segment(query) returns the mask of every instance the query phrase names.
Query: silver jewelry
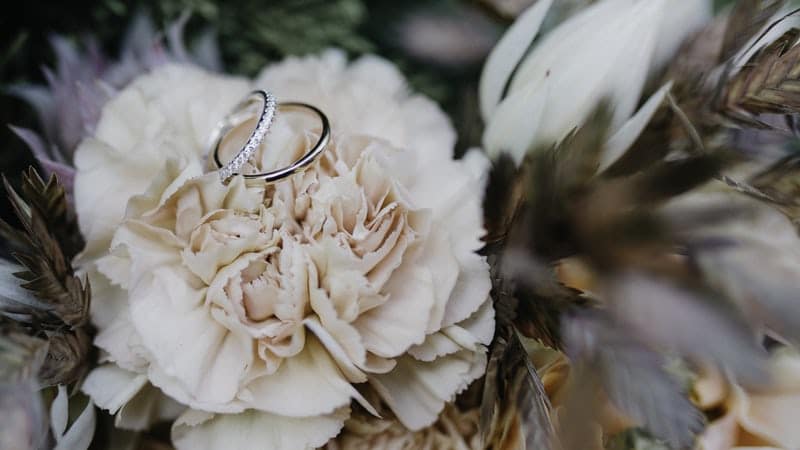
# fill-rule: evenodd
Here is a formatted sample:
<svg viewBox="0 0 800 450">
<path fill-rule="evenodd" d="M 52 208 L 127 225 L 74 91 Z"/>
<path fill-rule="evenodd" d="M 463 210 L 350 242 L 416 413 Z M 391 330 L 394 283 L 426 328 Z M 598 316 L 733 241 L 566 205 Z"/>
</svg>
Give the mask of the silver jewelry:
<svg viewBox="0 0 800 450">
<path fill-rule="evenodd" d="M 246 181 L 250 181 L 255 180 L 269 184 L 303 171 L 319 157 L 325 149 L 330 139 L 330 126 L 328 118 L 321 110 L 314 106 L 304 103 L 292 102 L 278 104 L 278 109 L 293 108 L 306 109 L 318 116 L 322 126 L 320 136 L 315 145 L 300 158 L 288 166 L 267 172 L 261 173 L 243 175 Z M 224 182 L 237 173 L 244 163 L 238 165 L 236 170 L 228 170 L 223 173 L 226 168 L 233 167 L 230 162 L 224 165 L 219 158 L 219 149 L 222 136 L 218 136 L 215 140 L 213 151 L 213 159 L 217 167 L 220 168 L 220 177 Z M 234 159 L 238 158 L 242 153 L 241 151 Z M 253 149 L 257 148 L 257 144 Z"/>
<path fill-rule="evenodd" d="M 255 128 L 241 150 L 237 153 L 233 159 L 223 166 L 218 163 L 220 179 L 224 182 L 234 175 L 240 172 L 242 168 L 251 158 L 267 133 L 274 119 L 277 107 L 276 99 L 271 93 L 261 90 L 257 90 L 252 92 L 242 101 L 234 107 L 232 112 L 219 122 L 212 132 L 210 140 L 210 146 L 214 151 L 215 158 L 221 142 L 225 135 L 248 119 L 253 117 L 252 106 L 261 103 L 259 118 Z"/>
</svg>

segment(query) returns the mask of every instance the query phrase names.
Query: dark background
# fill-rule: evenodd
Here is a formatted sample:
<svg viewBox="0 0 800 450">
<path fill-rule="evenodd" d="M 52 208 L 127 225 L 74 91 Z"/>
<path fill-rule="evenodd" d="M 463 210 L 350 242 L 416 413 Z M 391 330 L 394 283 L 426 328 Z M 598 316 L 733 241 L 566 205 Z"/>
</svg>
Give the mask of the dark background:
<svg viewBox="0 0 800 450">
<path fill-rule="evenodd" d="M 45 84 L 42 67 L 54 67 L 54 56 L 49 40 L 53 34 L 64 35 L 80 45 L 89 36 L 96 38 L 111 61 L 117 58 L 123 38 L 133 17 L 140 12 L 149 15 L 157 29 L 163 29 L 186 11 L 192 12 L 184 34 L 189 44 L 206 28 L 212 27 L 216 30 L 225 72 L 252 75 L 266 64 L 292 54 L 299 55 L 317 52 L 327 47 L 342 47 L 354 56 L 363 53 L 378 53 L 394 61 L 407 76 L 412 88 L 432 97 L 451 115 L 459 131 L 458 155 L 470 146 L 479 145 L 482 125 L 477 115 L 477 84 L 483 59 L 505 27 L 513 21 L 513 16 L 495 7 L 501 0 L 239 0 L 233 1 L 205 0 L 146 0 L 132 1 L 112 0 L 32 1 L 16 2 L 13 12 L 7 9 L 0 20 L 0 169 L 16 186 L 21 170 L 35 163 L 24 143 L 4 125 L 11 124 L 40 131 L 41 127 L 32 108 L 19 98 L 7 94 L 7 87 L 20 83 Z M 10 219 L 10 208 L 4 196 L 0 196 L 0 218 Z M 556 4 L 577 4 L 581 0 L 556 0 Z M 534 0 L 513 0 L 522 6 Z M 720 6 L 734 0 L 714 0 Z"/>
</svg>

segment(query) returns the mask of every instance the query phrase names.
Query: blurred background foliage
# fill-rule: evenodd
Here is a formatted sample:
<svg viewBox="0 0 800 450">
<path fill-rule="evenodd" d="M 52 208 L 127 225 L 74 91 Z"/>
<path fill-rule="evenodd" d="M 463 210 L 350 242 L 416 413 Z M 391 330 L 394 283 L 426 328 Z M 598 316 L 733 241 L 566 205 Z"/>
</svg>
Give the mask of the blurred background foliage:
<svg viewBox="0 0 800 450">
<path fill-rule="evenodd" d="M 43 67 L 53 67 L 55 62 L 50 40 L 54 34 L 64 35 L 77 44 L 85 44 L 91 35 L 106 55 L 115 59 L 132 19 L 139 13 L 148 14 L 157 28 L 165 29 L 187 11 L 191 13 L 185 28 L 189 46 L 210 28 L 214 30 L 225 72 L 252 75 L 265 65 L 289 55 L 300 55 L 317 52 L 327 47 L 342 47 L 354 56 L 365 53 L 378 53 L 394 61 L 407 76 L 412 88 L 434 98 L 452 117 L 459 131 L 458 153 L 478 144 L 482 126 L 478 116 L 476 93 L 482 61 L 514 16 L 535 0 L 239 0 L 222 2 L 218 0 L 77 0 L 69 1 L 43 0 L 20 2 L 0 18 L 0 123 L 39 129 L 34 110 L 20 99 L 8 94 L 7 87 L 21 83 L 45 83 Z M 21 171 L 34 162 L 26 146 L 5 125 L 0 130 L 0 170 L 8 175 L 14 185 L 18 184 Z M 557 0 L 564 14 L 593 0 Z M 8 203 L 2 199 L 0 216 L 8 220 L 10 213 Z M 734 0 L 716 0 L 717 6 L 722 7 Z"/>
</svg>

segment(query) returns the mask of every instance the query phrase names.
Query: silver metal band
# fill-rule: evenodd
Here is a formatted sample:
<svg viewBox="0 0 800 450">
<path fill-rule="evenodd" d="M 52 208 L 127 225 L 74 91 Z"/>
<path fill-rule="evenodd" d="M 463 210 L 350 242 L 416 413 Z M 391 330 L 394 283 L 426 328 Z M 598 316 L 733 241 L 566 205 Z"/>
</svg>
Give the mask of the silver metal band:
<svg viewBox="0 0 800 450">
<path fill-rule="evenodd" d="M 221 180 L 224 182 L 235 174 L 240 172 L 242 168 L 251 158 L 267 133 L 274 119 L 277 108 L 276 98 L 271 93 L 261 90 L 257 90 L 252 92 L 241 102 L 234 107 L 232 112 L 219 122 L 211 134 L 209 150 L 213 150 Z M 222 140 L 230 131 L 245 121 L 253 117 L 252 106 L 261 103 L 258 116 L 258 121 L 255 128 L 241 150 L 235 155 L 233 159 L 223 166 L 218 162 L 217 153 Z"/>
<path fill-rule="evenodd" d="M 248 181 L 259 181 L 269 184 L 303 171 L 319 157 L 325 149 L 330 139 L 330 124 L 328 118 L 321 110 L 314 106 L 304 103 L 292 102 L 278 104 L 278 109 L 295 108 L 305 109 L 315 114 L 319 119 L 322 126 L 320 136 L 318 140 L 314 146 L 300 158 L 288 166 L 268 172 L 253 174 L 244 174 L 243 177 Z M 218 136 L 215 140 L 213 151 L 213 159 L 220 172 L 231 166 L 230 162 L 224 165 L 219 158 L 219 149 L 222 136 Z M 238 166 L 237 171 L 228 171 L 220 174 L 221 180 L 226 181 L 240 170 L 242 166 Z M 242 153 L 241 151 L 234 159 L 239 157 Z M 242 165 L 247 161 L 245 160 Z"/>
</svg>

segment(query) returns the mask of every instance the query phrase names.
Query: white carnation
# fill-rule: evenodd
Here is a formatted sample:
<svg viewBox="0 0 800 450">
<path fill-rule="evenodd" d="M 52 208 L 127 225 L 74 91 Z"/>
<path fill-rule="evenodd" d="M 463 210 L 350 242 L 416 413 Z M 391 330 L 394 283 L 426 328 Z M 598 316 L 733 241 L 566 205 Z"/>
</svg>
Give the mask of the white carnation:
<svg viewBox="0 0 800 450">
<path fill-rule="evenodd" d="M 391 64 L 370 56 L 349 65 L 342 53 L 331 51 L 317 57 L 291 59 L 265 70 L 255 82 L 213 75 L 187 67 L 169 66 L 138 79 L 105 107 L 96 134 L 78 148 L 75 200 L 87 248 L 78 262 L 94 282 L 93 318 L 100 331 L 96 339 L 107 363 L 91 372 L 83 388 L 97 404 L 118 414 L 118 426 L 142 428 L 185 407 L 172 428 L 177 448 L 302 448 L 322 445 L 341 430 L 353 399 L 372 409 L 354 386 L 364 383 L 377 392 L 406 428 L 414 430 L 429 426 L 453 397 L 482 374 L 493 325 L 488 265 L 475 251 L 480 249 L 483 158 L 476 152 L 459 161 L 451 159 L 455 135 L 447 119 L 428 98 L 408 95 L 404 80 Z M 252 88 L 270 89 L 281 101 L 302 100 L 318 106 L 332 118 L 333 139 L 320 162 L 306 172 L 269 187 L 247 186 L 240 176 L 224 187 L 215 174 L 203 174 L 206 139 L 215 122 Z M 287 165 L 316 140 L 318 131 L 292 114 L 280 113 L 259 157 L 262 169 Z"/>
</svg>

